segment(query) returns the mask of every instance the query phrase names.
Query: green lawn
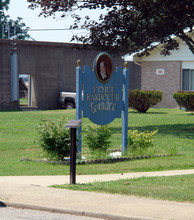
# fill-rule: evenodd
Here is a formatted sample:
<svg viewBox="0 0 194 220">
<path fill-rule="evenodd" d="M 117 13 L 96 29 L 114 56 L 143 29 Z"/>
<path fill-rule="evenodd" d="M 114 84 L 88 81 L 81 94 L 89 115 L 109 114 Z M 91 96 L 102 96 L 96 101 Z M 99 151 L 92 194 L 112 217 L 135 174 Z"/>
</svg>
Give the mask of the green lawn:
<svg viewBox="0 0 194 220">
<path fill-rule="evenodd" d="M 148 197 L 157 199 L 170 200 L 182 202 L 189 202 L 194 203 L 194 175 L 181 175 L 183 176 L 161 177 L 144 177 L 133 179 L 128 179 L 115 181 L 103 182 L 97 182 L 86 184 L 68 185 L 52 186 L 58 188 L 76 190 L 87 191 L 91 191 L 107 193 L 127 195 L 131 195 L 143 197 Z"/>
<path fill-rule="evenodd" d="M 20 98 L 20 105 L 24 105 L 27 106 L 28 104 L 28 99 L 26 98 Z"/>
<path fill-rule="evenodd" d="M 77 174 L 95 174 L 127 172 L 150 171 L 159 170 L 182 169 L 187 169 L 194 168 L 194 116 L 182 110 L 166 109 L 156 109 L 152 108 L 145 114 L 139 114 L 132 110 L 129 110 L 129 121 L 128 125 L 129 129 L 137 129 L 141 131 L 148 130 L 150 131 L 158 129 L 158 132 L 155 137 L 155 144 L 156 154 L 167 154 L 177 152 L 181 154 L 180 156 L 176 156 L 146 159 L 142 160 L 136 160 L 125 162 L 121 162 L 110 164 L 102 164 L 80 165 L 77 166 Z M 58 120 L 62 117 L 65 117 L 67 122 L 71 119 L 75 119 L 75 110 L 56 110 L 54 111 L 32 111 L 28 112 L 20 111 L 0 111 L 0 175 L 58 175 L 69 174 L 69 166 L 45 164 L 45 163 L 28 162 L 20 161 L 21 158 L 38 159 L 45 157 L 44 153 L 37 144 L 34 143 L 34 139 L 37 135 L 36 127 L 40 124 L 40 118 L 48 118 L 52 120 Z M 115 119 L 110 125 L 113 132 L 112 143 L 112 150 L 121 149 L 121 135 L 122 119 Z M 87 119 L 83 119 L 83 127 L 85 128 L 90 125 L 95 126 Z M 83 146 L 83 155 L 87 155 L 88 149 Z"/>
</svg>

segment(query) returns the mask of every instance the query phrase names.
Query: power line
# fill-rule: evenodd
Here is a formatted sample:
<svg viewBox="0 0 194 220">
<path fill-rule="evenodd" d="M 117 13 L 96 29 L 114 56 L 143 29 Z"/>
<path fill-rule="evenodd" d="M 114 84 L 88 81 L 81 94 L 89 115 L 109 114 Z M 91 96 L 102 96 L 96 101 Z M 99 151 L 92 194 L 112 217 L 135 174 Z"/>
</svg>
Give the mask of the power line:
<svg viewBox="0 0 194 220">
<path fill-rule="evenodd" d="M 69 30 L 67 31 L 81 30 L 86 30 L 82 28 L 78 28 L 72 29 L 66 28 L 52 29 L 53 28 L 49 29 L 51 28 L 47 29 L 41 28 L 43 29 L 28 29 L 28 31 L 64 31 Z"/>
</svg>

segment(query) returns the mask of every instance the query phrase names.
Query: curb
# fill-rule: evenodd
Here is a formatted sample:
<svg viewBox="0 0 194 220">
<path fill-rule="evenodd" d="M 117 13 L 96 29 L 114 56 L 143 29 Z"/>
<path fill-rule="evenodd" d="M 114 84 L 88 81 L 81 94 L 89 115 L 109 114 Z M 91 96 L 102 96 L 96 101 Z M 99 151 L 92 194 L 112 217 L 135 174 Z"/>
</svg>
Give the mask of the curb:
<svg viewBox="0 0 194 220">
<path fill-rule="evenodd" d="M 66 214 L 80 216 L 84 216 L 88 217 L 99 218 L 107 220 L 156 220 L 152 218 L 146 218 L 140 217 L 142 218 L 136 217 L 127 217 L 115 215 L 99 213 L 95 213 L 89 212 L 72 210 L 64 209 L 52 208 L 41 206 L 30 205 L 24 204 L 19 203 L 5 202 L 5 206 L 4 207 L 18 208 L 23 209 L 28 209 L 32 210 L 49 212 L 62 214 Z"/>
</svg>

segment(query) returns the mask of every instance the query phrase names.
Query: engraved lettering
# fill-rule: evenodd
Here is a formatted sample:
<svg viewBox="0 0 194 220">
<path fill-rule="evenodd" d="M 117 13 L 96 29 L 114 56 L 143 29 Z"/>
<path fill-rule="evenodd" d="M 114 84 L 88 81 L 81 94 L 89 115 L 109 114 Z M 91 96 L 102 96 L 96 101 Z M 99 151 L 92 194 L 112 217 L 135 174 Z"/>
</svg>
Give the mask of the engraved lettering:
<svg viewBox="0 0 194 220">
<path fill-rule="evenodd" d="M 90 101 L 90 108 L 92 113 L 94 114 L 99 111 L 110 111 L 114 112 L 116 111 L 117 103 L 115 103 L 120 101 L 120 94 L 116 93 L 115 92 L 115 87 L 113 86 L 93 86 L 92 93 L 90 94 L 86 94 L 86 99 L 89 103 Z"/>
</svg>

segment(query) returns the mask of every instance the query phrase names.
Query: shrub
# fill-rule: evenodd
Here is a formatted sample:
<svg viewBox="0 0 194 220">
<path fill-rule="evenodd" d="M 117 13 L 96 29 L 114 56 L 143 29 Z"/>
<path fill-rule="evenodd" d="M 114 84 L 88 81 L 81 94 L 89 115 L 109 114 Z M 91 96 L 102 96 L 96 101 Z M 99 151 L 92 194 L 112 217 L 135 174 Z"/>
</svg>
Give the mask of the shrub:
<svg viewBox="0 0 194 220">
<path fill-rule="evenodd" d="M 143 149 L 141 150 L 147 149 L 151 147 L 153 147 L 153 136 L 159 131 L 157 130 L 150 132 L 146 131 L 142 132 L 140 132 L 137 130 L 129 130 L 128 133 L 128 145 L 131 149 L 133 151 Z"/>
<path fill-rule="evenodd" d="M 41 119 L 42 123 L 38 126 L 38 134 L 37 141 L 44 151 L 46 151 L 51 158 L 54 158 L 58 160 L 62 160 L 65 157 L 70 156 L 70 131 L 64 125 L 64 118 L 61 118 L 58 124 L 57 124 L 52 121 L 48 119 Z"/>
<path fill-rule="evenodd" d="M 136 89 L 137 90 L 133 90 L 129 91 L 129 107 L 135 109 L 141 113 L 146 113 L 149 108 L 155 105 L 162 100 L 162 96 L 163 92 L 161 91 L 144 91 Z"/>
<path fill-rule="evenodd" d="M 193 112 L 194 110 L 194 92 L 190 91 L 178 91 L 180 92 L 176 92 L 173 94 L 173 98 L 175 99 L 179 106 L 186 108 L 188 110 Z"/>
<path fill-rule="evenodd" d="M 97 151 L 103 151 L 105 152 L 110 146 L 111 142 L 110 140 L 112 133 L 110 129 L 107 125 L 105 125 L 95 128 L 93 128 L 89 126 L 87 129 L 83 130 L 83 139 L 91 152 L 93 153 Z"/>
</svg>

